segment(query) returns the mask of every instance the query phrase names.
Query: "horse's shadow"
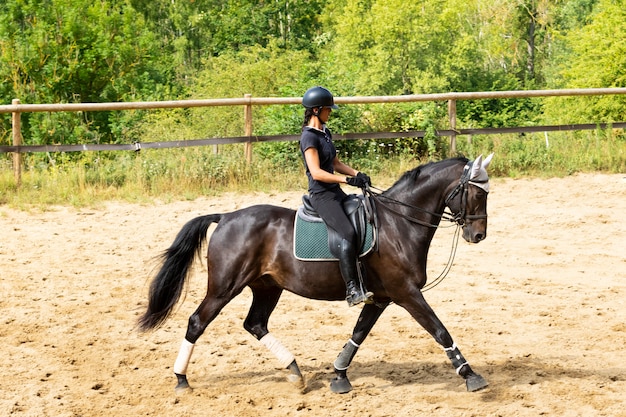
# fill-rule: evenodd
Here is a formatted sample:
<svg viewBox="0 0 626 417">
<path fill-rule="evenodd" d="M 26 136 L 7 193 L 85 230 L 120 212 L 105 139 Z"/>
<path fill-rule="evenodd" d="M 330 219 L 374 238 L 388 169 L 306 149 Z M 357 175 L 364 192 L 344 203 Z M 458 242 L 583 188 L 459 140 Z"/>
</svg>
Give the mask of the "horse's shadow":
<svg viewBox="0 0 626 417">
<path fill-rule="evenodd" d="M 575 357 L 570 358 L 558 357 L 540 357 L 528 355 L 508 359 L 504 361 L 491 361 L 486 364 L 472 363 L 473 370 L 484 377 L 490 385 L 486 390 L 481 391 L 482 399 L 486 401 L 497 400 L 500 394 L 508 391 L 517 386 L 537 384 L 568 379 L 583 380 L 591 378 L 604 379 L 607 383 L 626 380 L 626 368 L 608 368 L 582 369 L 574 367 L 566 367 L 566 364 L 575 364 L 579 362 Z M 390 362 L 373 362 L 362 363 L 362 368 L 357 361 L 350 376 L 354 386 L 358 387 L 360 378 L 382 378 L 388 381 L 390 386 L 399 386 L 415 384 L 434 386 L 443 390 L 458 390 L 463 380 L 457 377 L 447 361 L 443 360 L 439 362 L 429 361 L 421 361 L 394 363 Z"/>
<path fill-rule="evenodd" d="M 615 368 L 582 369 L 562 366 L 559 362 L 577 363 L 576 358 L 522 356 L 501 361 L 492 361 L 486 364 L 472 363 L 474 370 L 485 378 L 490 385 L 480 393 L 484 401 L 497 400 L 500 394 L 520 385 L 531 385 L 567 379 L 581 379 L 594 378 L 606 379 L 607 383 L 626 380 L 626 369 Z M 355 390 L 364 389 L 384 389 L 390 387 L 418 384 L 430 386 L 434 389 L 449 390 L 458 390 L 464 381 L 456 375 L 444 357 L 441 361 L 424 361 L 398 362 L 376 361 L 354 361 L 348 374 Z M 240 384 L 248 386 L 252 383 L 262 386 L 285 383 L 286 371 L 266 370 L 257 369 L 235 374 L 208 375 L 198 381 L 196 388 L 209 389 L 221 384 L 236 385 Z M 321 366 L 301 366 L 305 380 L 304 394 L 328 389 L 330 381 L 335 375 L 331 364 Z"/>
</svg>

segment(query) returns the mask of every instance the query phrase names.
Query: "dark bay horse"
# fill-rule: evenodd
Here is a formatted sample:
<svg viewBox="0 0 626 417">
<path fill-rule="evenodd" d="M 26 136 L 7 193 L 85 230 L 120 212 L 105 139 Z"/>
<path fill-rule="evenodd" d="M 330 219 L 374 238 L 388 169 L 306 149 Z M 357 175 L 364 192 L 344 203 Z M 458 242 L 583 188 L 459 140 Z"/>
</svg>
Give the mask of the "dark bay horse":
<svg viewBox="0 0 626 417">
<path fill-rule="evenodd" d="M 154 329 L 163 324 L 180 298 L 191 267 L 206 238 L 211 223 L 218 223 L 209 240 L 207 257 L 208 287 L 206 296 L 189 320 L 187 330 L 174 366 L 178 382 L 177 389 L 189 387 L 186 374 L 195 343 L 223 308 L 247 286 L 252 290 L 253 301 L 243 327 L 267 347 L 288 371 L 288 379 L 304 387 L 304 380 L 294 357 L 267 328 L 268 320 L 284 290 L 312 299 L 335 301 L 345 299 L 345 287 L 336 261 L 310 262 L 298 260 L 293 255 L 293 234 L 295 214 L 294 210 L 268 205 L 256 205 L 229 213 L 204 215 L 191 220 L 179 232 L 170 248 L 163 253 L 161 269 L 150 284 L 148 309 L 139 320 L 140 330 Z M 375 303 L 364 305 L 351 337 L 334 362 L 336 376 L 331 383 L 331 391 L 339 393 L 349 392 L 352 388 L 347 376 L 347 370 L 358 349 L 386 307 L 392 302 L 406 309 L 417 322 L 441 345 L 458 374 L 465 379 L 468 392 L 487 387 L 487 382 L 472 370 L 446 329 L 424 298 L 421 290 L 427 282 L 426 267 L 429 246 L 447 207 L 451 210 L 450 219 L 462 226 L 464 240 L 477 243 L 486 238 L 487 220 L 486 204 L 489 185 L 486 169 L 491 159 L 491 155 L 483 161 L 482 156 L 471 162 L 464 158 L 449 159 L 424 165 L 407 172 L 389 189 L 374 197 L 378 220 L 378 248 L 363 259 L 368 289 L 374 292 Z"/>
</svg>

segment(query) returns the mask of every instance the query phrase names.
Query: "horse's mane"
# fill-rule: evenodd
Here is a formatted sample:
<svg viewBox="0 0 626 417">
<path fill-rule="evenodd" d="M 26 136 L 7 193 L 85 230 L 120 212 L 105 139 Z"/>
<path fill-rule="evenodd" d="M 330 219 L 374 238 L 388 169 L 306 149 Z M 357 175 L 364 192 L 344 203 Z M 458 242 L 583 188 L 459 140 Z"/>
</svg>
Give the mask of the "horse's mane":
<svg viewBox="0 0 626 417">
<path fill-rule="evenodd" d="M 418 179 L 422 171 L 426 171 L 434 168 L 443 169 L 455 164 L 459 162 L 467 163 L 468 159 L 464 157 L 456 157 L 434 162 L 429 162 L 421 165 L 411 170 L 405 172 L 389 189 L 392 189 L 401 184 L 405 182 L 415 183 Z"/>
</svg>

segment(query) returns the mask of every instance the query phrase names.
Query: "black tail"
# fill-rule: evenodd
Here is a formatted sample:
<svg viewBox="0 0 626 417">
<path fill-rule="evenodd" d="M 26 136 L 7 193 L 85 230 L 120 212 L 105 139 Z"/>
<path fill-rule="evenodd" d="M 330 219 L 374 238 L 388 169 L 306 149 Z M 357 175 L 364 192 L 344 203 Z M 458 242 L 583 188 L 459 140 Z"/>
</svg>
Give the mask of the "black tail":
<svg viewBox="0 0 626 417">
<path fill-rule="evenodd" d="M 162 265 L 160 270 L 151 283 L 149 293 L 149 302 L 147 310 L 138 321 L 139 329 L 145 331 L 159 327 L 166 321 L 181 295 L 191 267 L 195 259 L 196 255 L 200 256 L 200 251 L 210 225 L 219 222 L 222 214 L 213 214 L 198 217 L 185 224 L 176 237 L 171 247 L 161 254 Z"/>
</svg>

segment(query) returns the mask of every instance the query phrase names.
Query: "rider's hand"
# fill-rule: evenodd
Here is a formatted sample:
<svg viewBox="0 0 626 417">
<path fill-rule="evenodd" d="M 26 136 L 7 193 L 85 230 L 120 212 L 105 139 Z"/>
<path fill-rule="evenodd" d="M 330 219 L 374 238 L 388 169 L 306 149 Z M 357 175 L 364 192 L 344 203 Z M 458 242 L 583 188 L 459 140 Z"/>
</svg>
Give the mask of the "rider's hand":
<svg viewBox="0 0 626 417">
<path fill-rule="evenodd" d="M 365 183 L 370 186 L 371 186 L 371 180 L 369 176 L 361 172 L 358 172 L 356 177 L 364 179 Z"/>
<path fill-rule="evenodd" d="M 347 177 L 346 180 L 347 184 L 356 187 L 360 188 L 364 188 L 367 184 L 366 180 L 362 177 L 359 177 L 358 175 L 354 177 Z"/>
</svg>

